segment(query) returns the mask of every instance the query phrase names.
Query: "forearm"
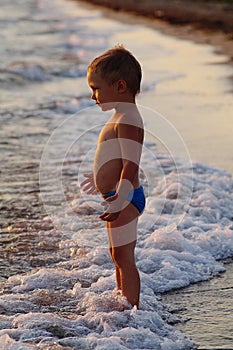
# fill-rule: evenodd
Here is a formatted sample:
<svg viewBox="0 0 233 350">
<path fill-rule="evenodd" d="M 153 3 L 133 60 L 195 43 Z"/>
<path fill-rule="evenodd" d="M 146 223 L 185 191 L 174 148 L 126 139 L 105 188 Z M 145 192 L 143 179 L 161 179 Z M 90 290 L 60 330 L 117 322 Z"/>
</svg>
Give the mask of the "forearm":
<svg viewBox="0 0 233 350">
<path fill-rule="evenodd" d="M 124 165 L 122 170 L 120 180 L 117 188 L 117 192 L 120 198 L 126 199 L 130 191 L 133 190 L 134 186 L 135 177 L 137 176 L 138 172 L 138 165 L 130 161 L 124 161 Z"/>
</svg>

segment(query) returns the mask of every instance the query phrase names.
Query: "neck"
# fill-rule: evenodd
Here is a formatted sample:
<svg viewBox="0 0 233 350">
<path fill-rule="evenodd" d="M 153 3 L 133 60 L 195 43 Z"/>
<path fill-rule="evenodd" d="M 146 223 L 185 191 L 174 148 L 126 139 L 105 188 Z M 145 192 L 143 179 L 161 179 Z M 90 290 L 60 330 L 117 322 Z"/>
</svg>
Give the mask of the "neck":
<svg viewBox="0 0 233 350">
<path fill-rule="evenodd" d="M 126 111 L 134 109 L 136 107 L 135 98 L 133 102 L 126 101 L 128 102 L 118 102 L 115 107 L 115 110 L 118 112 L 126 112 Z"/>
</svg>

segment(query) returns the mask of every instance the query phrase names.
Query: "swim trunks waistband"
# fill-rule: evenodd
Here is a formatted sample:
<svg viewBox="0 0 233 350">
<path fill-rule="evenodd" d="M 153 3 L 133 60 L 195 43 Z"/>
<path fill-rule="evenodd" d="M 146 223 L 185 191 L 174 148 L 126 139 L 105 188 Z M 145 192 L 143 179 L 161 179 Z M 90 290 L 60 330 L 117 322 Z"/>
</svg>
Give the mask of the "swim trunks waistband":
<svg viewBox="0 0 233 350">
<path fill-rule="evenodd" d="M 145 207 L 145 196 L 144 191 L 142 186 L 141 186 L 138 188 L 130 191 L 127 197 L 127 200 L 133 204 L 136 207 L 141 215 Z M 115 191 L 111 191 L 107 193 L 102 196 L 105 198 L 105 199 L 112 196 L 117 192 Z"/>
</svg>

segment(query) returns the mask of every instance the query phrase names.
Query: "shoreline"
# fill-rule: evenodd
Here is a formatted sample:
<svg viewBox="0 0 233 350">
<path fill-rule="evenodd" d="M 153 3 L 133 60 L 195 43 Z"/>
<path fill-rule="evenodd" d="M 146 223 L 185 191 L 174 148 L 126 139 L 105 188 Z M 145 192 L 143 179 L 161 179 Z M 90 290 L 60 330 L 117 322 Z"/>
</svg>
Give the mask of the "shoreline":
<svg viewBox="0 0 233 350">
<path fill-rule="evenodd" d="M 195 343 L 199 345 L 200 349 L 205 349 L 209 346 L 214 349 L 218 349 L 222 346 L 227 349 L 231 347 L 231 331 L 233 323 L 231 316 L 231 306 L 229 301 L 229 297 L 233 290 L 233 263 L 232 259 L 228 259 L 225 261 L 223 260 L 225 271 L 211 279 L 192 284 L 187 287 L 178 290 L 174 290 L 162 295 L 162 299 L 163 301 L 170 311 L 178 317 L 177 328 Z M 201 307 L 205 305 L 204 309 Z"/>
<path fill-rule="evenodd" d="M 147 0 L 143 3 L 132 0 L 128 2 L 124 2 L 121 0 L 78 0 L 90 8 L 97 8 L 101 10 L 105 16 L 125 23 L 134 24 L 140 24 L 157 30 L 167 35 L 173 36 L 198 43 L 211 45 L 215 47 L 215 53 L 228 56 L 223 63 L 229 64 L 233 64 L 233 22 L 228 19 L 232 19 L 233 9 L 233 3 L 223 3 L 213 7 L 210 12 L 210 7 L 214 4 L 207 2 L 202 2 L 201 5 L 203 8 L 199 18 L 197 5 L 185 0 L 177 2 L 172 6 L 170 1 L 165 3 L 158 0 L 153 1 Z M 161 15 L 160 10 L 156 9 L 157 4 L 161 5 L 163 9 L 169 11 L 173 11 L 173 16 L 169 20 L 169 16 Z M 215 21 L 204 21 L 209 18 L 211 12 L 212 16 L 215 12 Z M 189 17 L 192 10 L 192 21 Z M 228 15 L 224 19 L 223 16 L 224 13 Z M 174 16 L 178 20 L 171 20 Z M 190 5 L 186 8 L 187 3 Z M 228 12 L 225 10 L 229 8 Z M 222 8 L 221 12 L 218 11 Z"/>
</svg>

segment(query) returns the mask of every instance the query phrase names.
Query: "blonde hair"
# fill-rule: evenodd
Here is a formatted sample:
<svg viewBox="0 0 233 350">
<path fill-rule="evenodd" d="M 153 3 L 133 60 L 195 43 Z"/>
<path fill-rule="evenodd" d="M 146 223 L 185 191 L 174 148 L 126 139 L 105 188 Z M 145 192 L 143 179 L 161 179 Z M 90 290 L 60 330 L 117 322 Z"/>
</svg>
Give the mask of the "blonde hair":
<svg viewBox="0 0 233 350">
<path fill-rule="evenodd" d="M 134 95 L 140 92 L 140 85 L 142 77 L 142 72 L 141 67 L 139 63 L 133 55 L 121 45 L 119 45 L 111 49 L 110 49 L 103 54 L 93 60 L 88 67 L 88 71 L 89 70 L 96 73 L 100 73 L 101 77 L 107 81 L 107 83 L 112 84 L 117 81 L 122 79 L 126 81 L 129 91 Z"/>
</svg>

